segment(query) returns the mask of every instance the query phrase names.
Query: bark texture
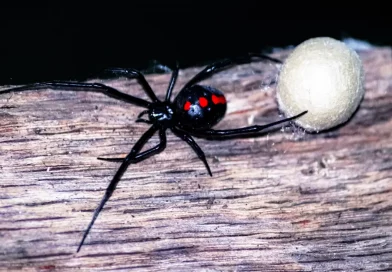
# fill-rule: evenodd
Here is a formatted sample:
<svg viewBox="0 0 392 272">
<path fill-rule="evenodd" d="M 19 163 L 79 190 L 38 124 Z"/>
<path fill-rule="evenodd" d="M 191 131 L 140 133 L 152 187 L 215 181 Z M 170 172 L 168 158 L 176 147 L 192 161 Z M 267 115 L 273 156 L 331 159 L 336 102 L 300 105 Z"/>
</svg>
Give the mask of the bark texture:
<svg viewBox="0 0 392 272">
<path fill-rule="evenodd" d="M 214 176 L 209 177 L 203 164 L 187 144 L 169 132 L 167 148 L 164 152 L 142 162 L 130 166 L 91 231 L 81 252 L 75 253 L 84 231 L 109 182 L 119 166 L 119 163 L 96 160 L 98 156 L 124 157 L 148 126 L 134 122 L 141 108 L 96 93 L 46 90 L 0 95 L 0 271 L 130 271 L 392 271 L 392 48 L 376 48 L 371 50 L 359 52 L 364 64 L 366 76 L 365 97 L 354 117 L 345 125 L 325 133 L 308 134 L 288 123 L 257 138 L 218 140 L 195 139 L 205 152 Z M 235 128 L 252 124 L 262 124 L 280 119 L 275 98 L 275 87 L 280 66 L 269 62 L 259 62 L 235 67 L 218 74 L 205 82 L 224 91 L 228 101 L 228 114 L 216 128 Z M 137 82 L 121 78 L 102 82 L 137 96 L 146 97 Z M 170 74 L 146 76 L 159 97 L 163 99 Z M 181 71 L 174 93 L 198 71 L 200 67 Z M 284 59 L 290 51 L 283 51 L 273 56 Z M 147 146 L 157 145 L 158 137 L 154 137 Z"/>
</svg>

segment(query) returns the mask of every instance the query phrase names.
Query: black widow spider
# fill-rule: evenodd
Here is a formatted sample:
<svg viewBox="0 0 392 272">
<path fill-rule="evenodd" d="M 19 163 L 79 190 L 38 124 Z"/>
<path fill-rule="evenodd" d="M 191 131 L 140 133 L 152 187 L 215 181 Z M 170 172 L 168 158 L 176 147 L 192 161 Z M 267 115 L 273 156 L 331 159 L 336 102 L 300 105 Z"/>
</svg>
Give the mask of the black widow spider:
<svg viewBox="0 0 392 272">
<path fill-rule="evenodd" d="M 166 130 L 170 128 L 173 133 L 189 144 L 204 164 L 210 176 L 212 175 L 204 153 L 191 136 L 210 138 L 222 138 L 228 136 L 242 136 L 259 132 L 264 129 L 302 116 L 306 111 L 295 116 L 264 125 L 255 125 L 241 128 L 225 130 L 216 130 L 210 129 L 222 119 L 226 111 L 226 100 L 222 92 L 212 87 L 196 84 L 201 81 L 224 69 L 228 68 L 233 65 L 249 62 L 255 57 L 281 63 L 281 61 L 265 55 L 249 53 L 246 57 L 226 59 L 210 64 L 197 74 L 183 86 L 172 103 L 170 97 L 178 75 L 179 69 L 178 65 L 173 70 L 164 101 L 159 100 L 141 72 L 137 70 L 116 68 L 103 71 L 118 76 L 124 76 L 130 79 L 137 79 L 152 102 L 120 92 L 116 89 L 100 83 L 89 83 L 52 81 L 32 84 L 0 91 L 0 94 L 27 90 L 48 89 L 64 89 L 98 92 L 128 103 L 147 108 L 139 114 L 137 121 L 151 124 L 151 126 L 135 144 L 128 155 L 124 158 L 97 158 L 102 160 L 123 162 L 109 184 L 99 205 L 96 209 L 79 245 L 77 251 L 79 252 L 89 232 L 102 209 L 113 193 L 122 176 L 130 164 L 139 162 L 164 150 L 166 146 Z M 161 143 L 145 151 L 140 152 L 144 145 L 158 130 Z M 142 119 L 142 115 L 148 115 L 148 119 Z"/>
</svg>

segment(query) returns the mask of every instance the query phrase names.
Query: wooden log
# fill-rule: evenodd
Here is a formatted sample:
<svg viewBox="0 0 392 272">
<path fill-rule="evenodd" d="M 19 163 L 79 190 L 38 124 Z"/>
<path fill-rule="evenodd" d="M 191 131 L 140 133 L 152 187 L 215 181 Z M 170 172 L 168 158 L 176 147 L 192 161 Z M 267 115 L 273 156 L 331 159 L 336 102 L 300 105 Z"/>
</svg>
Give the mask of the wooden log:
<svg viewBox="0 0 392 272">
<path fill-rule="evenodd" d="M 82 250 L 76 254 L 77 246 L 108 184 L 118 167 L 118 163 L 96 160 L 98 156 L 124 157 L 148 126 L 134 121 L 141 108 L 96 93 L 44 90 L 0 95 L 0 266 L 2 271 L 130 271 L 392 271 L 392 48 L 375 48 L 360 53 L 366 71 L 366 94 L 361 106 L 348 124 L 325 133 L 308 134 L 288 123 L 257 138 L 215 140 L 195 139 L 205 152 L 214 176 L 209 177 L 204 166 L 187 144 L 169 132 L 166 151 L 149 159 L 130 166 L 91 231 Z M 268 62 L 259 62 L 235 67 L 220 73 L 205 82 L 224 91 L 228 101 L 228 114 L 217 128 L 230 128 L 271 122 L 280 119 L 275 98 L 275 89 L 279 66 Z M 120 78 L 102 82 L 137 96 L 146 97 L 137 82 Z M 159 97 L 163 98 L 170 76 L 166 74 L 146 77 Z M 199 67 L 181 71 L 175 92 L 198 71 Z M 290 51 L 282 51 L 274 56 L 284 59 Z M 147 146 L 155 145 L 159 140 L 155 136 Z"/>
</svg>

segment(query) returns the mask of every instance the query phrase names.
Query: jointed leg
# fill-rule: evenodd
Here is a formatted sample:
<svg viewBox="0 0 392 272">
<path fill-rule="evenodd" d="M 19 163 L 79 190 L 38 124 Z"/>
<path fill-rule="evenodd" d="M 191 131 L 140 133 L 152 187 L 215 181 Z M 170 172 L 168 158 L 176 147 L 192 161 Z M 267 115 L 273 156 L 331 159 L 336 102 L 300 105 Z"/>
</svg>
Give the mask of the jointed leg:
<svg viewBox="0 0 392 272">
<path fill-rule="evenodd" d="M 99 205 L 95 211 L 91 220 L 85 232 L 77 250 L 79 252 L 89 232 L 102 209 L 113 193 L 116 187 L 122 176 L 130 164 L 138 162 L 164 150 L 166 146 L 166 133 L 164 129 L 160 129 L 159 133 L 160 139 L 160 144 L 156 146 L 149 150 L 143 152 L 137 155 L 140 151 L 144 145 L 153 135 L 158 129 L 154 126 L 151 126 L 149 130 L 145 132 L 142 136 L 136 143 L 121 165 L 107 188 L 103 197 Z"/>
<path fill-rule="evenodd" d="M 138 117 L 135 122 L 141 122 L 149 124 L 153 124 L 152 123 L 151 121 L 147 119 L 143 119 L 143 117 L 142 119 L 143 115 L 147 115 L 149 114 L 149 110 L 145 110 L 141 112 L 138 116 Z"/>
<path fill-rule="evenodd" d="M 156 60 L 152 60 L 148 66 L 148 68 L 141 71 L 145 74 L 160 73 L 171 73 L 172 71 L 172 69 L 168 66 L 162 64 L 158 61 Z"/>
<path fill-rule="evenodd" d="M 222 130 L 213 130 L 211 129 L 198 131 L 194 131 L 188 132 L 192 135 L 199 137 L 223 138 L 227 136 L 235 136 L 248 135 L 254 133 L 260 132 L 260 131 L 278 124 L 293 120 L 307 113 L 307 111 L 305 111 L 301 113 L 292 117 L 284 119 L 271 123 L 264 125 L 257 125 L 246 127 L 236 129 Z"/>
<path fill-rule="evenodd" d="M 179 137 L 185 141 L 191 146 L 198 156 L 203 162 L 205 165 L 210 176 L 212 176 L 212 173 L 209 166 L 204 153 L 194 140 L 187 132 L 172 128 L 173 133 L 174 133 Z"/>
<path fill-rule="evenodd" d="M 144 76 L 141 72 L 135 69 L 130 68 L 124 69 L 126 68 L 107 68 L 102 71 L 102 75 L 110 75 L 110 76 L 114 75 L 118 77 L 123 76 L 129 79 L 137 79 L 147 94 L 152 100 L 153 102 L 157 102 L 159 101 L 148 82 L 147 81 Z"/>
<path fill-rule="evenodd" d="M 232 58 L 225 59 L 211 64 L 206 67 L 200 72 L 193 77 L 183 88 L 184 89 L 189 87 L 211 76 L 216 73 L 228 68 L 235 64 L 242 64 L 251 62 L 253 57 L 262 59 L 266 59 L 274 62 L 281 63 L 283 63 L 279 60 L 262 54 L 250 53 L 247 56 Z"/>
<path fill-rule="evenodd" d="M 171 78 L 166 94 L 165 100 L 166 102 L 170 102 L 170 100 L 171 94 L 177 79 L 179 71 L 179 67 L 177 62 L 176 66 L 177 67 L 173 70 Z"/>
<path fill-rule="evenodd" d="M 33 90 L 44 89 L 62 89 L 68 91 L 84 91 L 99 92 L 104 94 L 110 97 L 143 107 L 148 108 L 151 103 L 143 99 L 138 98 L 119 91 L 113 88 L 100 83 L 88 83 L 70 82 L 53 81 L 49 82 L 36 83 L 27 85 L 3 90 L 0 90 L 0 95 L 3 94 L 14 92 Z"/>
<path fill-rule="evenodd" d="M 145 151 L 138 154 L 132 159 L 130 159 L 130 163 L 136 163 L 141 161 L 145 159 L 150 156 L 160 152 L 165 148 L 166 144 L 166 136 L 165 132 L 160 132 L 160 143 L 153 147 L 148 150 Z M 100 160 L 114 162 L 122 162 L 127 158 L 109 158 L 99 157 L 96 159 Z"/>
</svg>

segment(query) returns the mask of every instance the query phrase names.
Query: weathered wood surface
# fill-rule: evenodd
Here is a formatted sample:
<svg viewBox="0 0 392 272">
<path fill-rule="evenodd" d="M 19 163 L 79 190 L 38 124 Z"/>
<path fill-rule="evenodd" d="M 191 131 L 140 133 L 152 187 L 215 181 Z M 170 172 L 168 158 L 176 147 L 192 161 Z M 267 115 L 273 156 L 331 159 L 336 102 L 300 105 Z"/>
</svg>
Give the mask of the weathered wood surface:
<svg viewBox="0 0 392 272">
<path fill-rule="evenodd" d="M 290 124 L 263 137 L 220 141 L 196 140 L 206 153 L 214 175 L 209 178 L 203 165 L 187 144 L 169 133 L 167 149 L 162 153 L 129 168 L 114 194 L 97 220 L 80 253 L 76 254 L 77 246 L 106 187 L 119 164 L 96 160 L 98 156 L 124 156 L 148 126 L 134 121 L 142 109 L 95 93 L 60 91 L 34 91 L 0 96 L 0 269 L 4 271 L 67 271 L 74 270 L 97 271 L 259 271 L 392 271 L 392 49 L 380 48 L 360 53 L 366 72 L 366 96 L 354 118 L 345 126 L 327 133 L 308 135 Z M 264 62 L 239 66 L 221 73 L 207 81 L 227 94 L 229 105 L 228 114 L 218 127 L 229 128 L 269 122 L 280 118 L 274 96 L 279 65 Z M 121 79 L 104 82 L 137 95 L 145 96 L 136 82 Z M 147 76 L 159 96 L 163 97 L 170 75 Z M 176 90 L 201 68 L 181 71 Z M 275 55 L 284 59 L 288 51 Z M 157 143 L 158 139 L 153 137 L 149 146 Z"/>
</svg>

